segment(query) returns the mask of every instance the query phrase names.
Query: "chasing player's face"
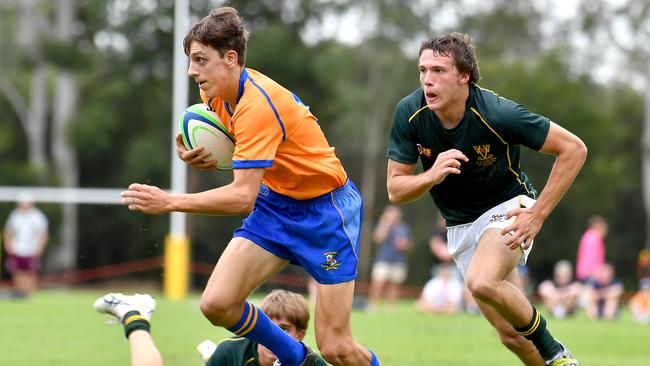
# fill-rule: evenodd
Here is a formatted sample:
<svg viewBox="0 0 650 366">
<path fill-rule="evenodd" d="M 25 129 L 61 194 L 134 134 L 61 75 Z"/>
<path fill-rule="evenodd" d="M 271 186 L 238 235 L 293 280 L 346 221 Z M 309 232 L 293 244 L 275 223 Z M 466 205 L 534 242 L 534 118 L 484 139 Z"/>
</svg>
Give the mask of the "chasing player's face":
<svg viewBox="0 0 650 366">
<path fill-rule="evenodd" d="M 304 338 L 306 331 L 298 329 L 295 325 L 286 319 L 283 318 L 281 319 L 272 318 L 272 321 L 282 329 L 293 338 L 300 341 Z M 258 358 L 260 366 L 271 366 L 277 358 L 272 352 L 262 345 L 258 343 Z"/>
<path fill-rule="evenodd" d="M 426 102 L 430 110 L 435 111 L 443 110 L 450 106 L 459 102 L 464 103 L 463 94 L 469 79 L 469 74 L 461 74 L 455 66 L 454 61 L 451 57 L 442 55 L 430 49 L 426 49 L 421 54 L 419 60 L 419 68 L 420 82 L 424 92 Z"/>
<path fill-rule="evenodd" d="M 209 98 L 217 97 L 228 100 L 233 94 L 237 95 L 237 90 L 233 91 L 232 82 L 231 83 L 233 67 L 237 65 L 237 54 L 233 51 L 228 51 L 222 56 L 215 48 L 193 40 L 190 45 L 188 54 L 189 60 L 188 75 L 193 78 L 205 95 Z"/>
</svg>

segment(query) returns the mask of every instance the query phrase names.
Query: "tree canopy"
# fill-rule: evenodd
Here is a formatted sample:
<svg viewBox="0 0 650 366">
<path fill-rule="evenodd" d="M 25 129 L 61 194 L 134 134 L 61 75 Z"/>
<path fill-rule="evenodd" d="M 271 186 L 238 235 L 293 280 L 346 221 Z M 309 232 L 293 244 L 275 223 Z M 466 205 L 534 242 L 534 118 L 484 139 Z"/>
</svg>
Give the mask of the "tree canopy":
<svg viewBox="0 0 650 366">
<path fill-rule="evenodd" d="M 610 221 L 611 233 L 607 240 L 607 256 L 629 282 L 633 275 L 623 270 L 632 266 L 646 238 L 640 167 L 642 158 L 640 134 L 644 119 L 644 99 L 640 92 L 620 79 L 601 84 L 587 71 L 577 71 L 571 57 L 574 47 L 562 32 L 550 33 L 541 28 L 547 14 L 523 1 L 494 1 L 492 6 L 469 11 L 459 3 L 440 0 L 420 8 L 417 1 L 233 1 L 251 30 L 247 66 L 261 71 L 283 84 L 310 106 L 351 177 L 361 187 L 366 203 L 365 224 L 372 227 L 387 200 L 385 189 L 386 141 L 396 103 L 418 86 L 417 49 L 422 39 L 453 30 L 468 33 L 475 39 L 482 76 L 481 85 L 546 116 L 580 136 L 589 147 L 589 157 L 576 182 L 546 222 L 529 264 L 538 278 L 549 276 L 553 263 L 559 259 L 575 260 L 578 241 L 591 214 L 601 214 Z M 170 184 L 171 99 L 172 95 L 173 1 L 85 0 L 35 1 L 9 1 L 0 6 L 0 155 L 0 185 L 63 185 L 65 175 L 60 166 L 54 166 L 57 142 L 54 138 L 58 78 L 63 71 L 72 74 L 77 97 L 71 117 L 65 121 L 65 136 L 76 160 L 79 187 L 125 187 L 132 182 L 144 182 L 167 188 Z M 168 226 L 167 218 L 138 215 L 121 206 L 79 206 L 77 267 L 83 268 L 158 255 Z M 195 261 L 215 262 L 242 217 L 222 218 L 192 216 L 189 226 Z M 406 217 L 416 238 L 409 281 L 421 285 L 429 275 L 429 250 L 426 242 L 438 214 L 428 196 L 408 206 Z M 366 13 L 367 23 L 357 25 L 365 31 L 353 44 L 324 32 L 332 18 L 340 19 L 354 11 Z M 553 162 L 552 157 L 525 150 L 521 167 L 541 189 Z M 192 171 L 188 175 L 188 190 L 195 191 L 227 183 L 231 177 L 228 173 L 211 174 Z M 69 38 L 62 39 L 53 32 L 58 9 L 70 2 L 75 9 Z M 216 4 L 211 1 L 191 1 L 193 20 L 203 16 Z M 56 205 L 47 205 L 56 233 L 66 220 Z M 6 217 L 11 205 L 0 205 L 0 217 Z M 369 260 L 372 248 L 366 244 L 362 256 Z M 198 99 L 197 90 L 192 86 L 190 104 Z M 62 244 L 53 234 L 53 246 Z M 439 18 L 443 9 L 449 18 Z"/>
</svg>

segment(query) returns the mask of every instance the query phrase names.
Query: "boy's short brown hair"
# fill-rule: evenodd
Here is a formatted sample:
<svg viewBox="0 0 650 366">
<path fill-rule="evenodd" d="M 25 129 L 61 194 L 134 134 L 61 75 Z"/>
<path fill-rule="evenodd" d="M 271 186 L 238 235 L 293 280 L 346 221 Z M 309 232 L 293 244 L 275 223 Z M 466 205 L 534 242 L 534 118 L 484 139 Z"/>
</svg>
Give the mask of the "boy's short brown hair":
<svg viewBox="0 0 650 366">
<path fill-rule="evenodd" d="M 269 293 L 263 300 L 260 307 L 267 316 L 272 319 L 285 319 L 294 325 L 299 330 L 307 330 L 310 314 L 309 305 L 305 297 L 299 294 L 280 289 L 276 289 Z"/>
<path fill-rule="evenodd" d="M 238 55 L 238 65 L 244 66 L 245 62 L 248 32 L 244 27 L 242 18 L 239 17 L 237 10 L 231 7 L 220 7 L 211 11 L 211 13 L 193 25 L 186 35 L 183 42 L 185 54 L 188 55 L 190 45 L 194 41 L 210 46 L 218 51 L 222 57 L 227 51 L 232 50 L 236 51 Z"/>
<path fill-rule="evenodd" d="M 419 52 L 420 57 L 425 50 L 429 49 L 438 54 L 451 57 L 454 61 L 454 63 L 459 72 L 469 74 L 469 83 L 477 84 L 480 79 L 480 72 L 474 51 L 474 47 L 472 39 L 468 35 L 456 32 L 452 33 L 438 36 L 434 38 L 422 42 Z"/>
</svg>

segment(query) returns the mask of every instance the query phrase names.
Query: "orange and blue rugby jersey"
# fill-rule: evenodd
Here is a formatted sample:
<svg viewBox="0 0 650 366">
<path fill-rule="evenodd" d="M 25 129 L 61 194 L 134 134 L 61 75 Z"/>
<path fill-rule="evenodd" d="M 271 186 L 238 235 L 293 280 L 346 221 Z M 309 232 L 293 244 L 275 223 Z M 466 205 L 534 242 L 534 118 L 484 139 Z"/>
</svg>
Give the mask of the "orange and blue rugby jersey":
<svg viewBox="0 0 650 366">
<path fill-rule="evenodd" d="M 309 199 L 327 193 L 344 185 L 347 179 L 347 175 L 335 153 L 334 148 L 329 145 L 315 117 L 297 96 L 268 77 L 252 69 L 245 68 L 240 77 L 237 104 L 233 106 L 218 98 L 207 99 L 202 93 L 203 101 L 215 111 L 234 137 L 236 143 L 233 159 L 233 169 L 252 168 L 267 168 L 262 181 L 271 189 L 278 193 L 300 200 Z"/>
</svg>

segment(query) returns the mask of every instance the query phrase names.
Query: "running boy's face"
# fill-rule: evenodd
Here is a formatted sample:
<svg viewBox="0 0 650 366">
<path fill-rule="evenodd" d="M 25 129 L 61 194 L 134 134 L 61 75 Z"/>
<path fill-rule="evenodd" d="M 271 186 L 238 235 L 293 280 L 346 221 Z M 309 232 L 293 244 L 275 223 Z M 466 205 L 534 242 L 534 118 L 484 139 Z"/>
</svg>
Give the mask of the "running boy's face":
<svg viewBox="0 0 650 366">
<path fill-rule="evenodd" d="M 233 93 L 235 96 L 238 90 L 232 91 L 232 87 L 231 76 L 233 69 L 237 64 L 237 53 L 231 50 L 226 52 L 223 56 L 214 48 L 196 41 L 192 41 L 190 45 L 188 54 L 189 60 L 188 75 L 193 78 L 203 92 L 208 98 L 212 98 L 216 97 L 228 100 Z"/>
<path fill-rule="evenodd" d="M 430 110 L 434 111 L 443 110 L 458 101 L 464 96 L 463 92 L 467 85 L 469 78 L 468 74 L 461 74 L 455 66 L 454 61 L 452 57 L 439 54 L 430 49 L 426 49 L 421 54 L 419 60 L 419 68 L 420 82 L 424 92 L 426 102 Z"/>
<path fill-rule="evenodd" d="M 302 329 L 298 329 L 295 325 L 286 319 L 279 319 L 273 318 L 272 321 L 292 337 L 300 342 L 304 338 L 306 330 Z M 277 358 L 272 352 L 262 345 L 258 343 L 258 358 L 260 366 L 271 366 Z"/>
</svg>

